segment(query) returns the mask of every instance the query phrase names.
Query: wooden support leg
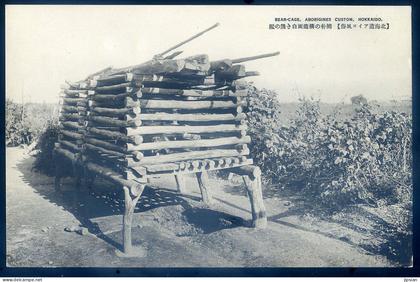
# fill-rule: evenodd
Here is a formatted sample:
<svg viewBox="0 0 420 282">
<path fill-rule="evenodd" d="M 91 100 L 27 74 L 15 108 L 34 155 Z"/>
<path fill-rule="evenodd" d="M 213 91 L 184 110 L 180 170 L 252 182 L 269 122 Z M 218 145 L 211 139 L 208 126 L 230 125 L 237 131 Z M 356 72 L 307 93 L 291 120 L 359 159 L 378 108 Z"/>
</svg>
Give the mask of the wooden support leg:
<svg viewBox="0 0 420 282">
<path fill-rule="evenodd" d="M 144 188 L 143 184 L 142 187 L 136 191 L 135 195 L 132 195 L 132 191 L 130 191 L 130 188 L 124 186 L 125 206 L 125 211 L 123 217 L 123 256 L 139 256 L 144 255 L 144 250 L 138 251 L 140 249 L 134 250 L 132 244 L 132 236 L 131 232 L 133 215 L 134 213 L 135 207 L 141 195 Z"/>
<path fill-rule="evenodd" d="M 178 175 L 175 175 L 175 178 L 177 186 L 177 191 L 181 194 L 185 194 L 186 180 L 185 176 L 180 174 L 176 174 Z"/>
<path fill-rule="evenodd" d="M 204 172 L 197 172 L 196 174 L 198 182 L 202 197 L 202 199 L 204 203 L 209 205 L 212 203 L 212 199 L 209 184 L 208 175 L 206 171 L 202 171 Z"/>
<path fill-rule="evenodd" d="M 251 179 L 250 176 L 243 175 L 243 180 L 244 180 L 248 195 L 250 200 L 251 206 L 252 217 L 253 227 L 258 228 L 265 228 L 267 224 L 267 219 L 265 207 L 263 202 L 261 182 L 261 176 L 259 175 Z"/>
</svg>

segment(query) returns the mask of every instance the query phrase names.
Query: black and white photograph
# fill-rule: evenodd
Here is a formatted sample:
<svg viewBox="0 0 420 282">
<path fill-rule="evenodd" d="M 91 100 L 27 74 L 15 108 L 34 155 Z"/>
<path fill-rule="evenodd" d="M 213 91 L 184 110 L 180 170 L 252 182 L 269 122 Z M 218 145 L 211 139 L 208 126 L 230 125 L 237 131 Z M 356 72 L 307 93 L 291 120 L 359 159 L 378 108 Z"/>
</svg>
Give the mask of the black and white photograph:
<svg viewBox="0 0 420 282">
<path fill-rule="evenodd" d="M 6 188 L 6 266 L 50 268 L 67 267 L 152 268 L 277 267 L 413 267 L 412 88 L 411 6 L 272 6 L 72 5 L 5 5 L 5 33 L 6 87 L 5 98 Z"/>
</svg>

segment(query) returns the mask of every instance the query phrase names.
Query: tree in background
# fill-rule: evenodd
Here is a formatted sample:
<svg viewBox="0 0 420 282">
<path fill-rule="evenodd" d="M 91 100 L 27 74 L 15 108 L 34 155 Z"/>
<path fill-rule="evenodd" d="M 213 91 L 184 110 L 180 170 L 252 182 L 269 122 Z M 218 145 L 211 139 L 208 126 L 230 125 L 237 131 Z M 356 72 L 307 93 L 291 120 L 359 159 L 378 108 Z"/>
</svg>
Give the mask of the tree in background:
<svg viewBox="0 0 420 282">
<path fill-rule="evenodd" d="M 364 105 L 368 104 L 368 102 L 366 98 L 362 95 L 359 95 L 351 97 L 351 103 L 354 105 Z"/>
</svg>

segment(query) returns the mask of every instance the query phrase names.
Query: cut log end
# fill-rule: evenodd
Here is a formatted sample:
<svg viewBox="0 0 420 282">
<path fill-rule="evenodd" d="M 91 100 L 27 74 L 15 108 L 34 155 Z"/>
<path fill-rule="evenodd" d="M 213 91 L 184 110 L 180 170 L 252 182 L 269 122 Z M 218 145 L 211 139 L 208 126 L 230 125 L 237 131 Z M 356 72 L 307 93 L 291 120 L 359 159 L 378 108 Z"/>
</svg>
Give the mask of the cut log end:
<svg viewBox="0 0 420 282">
<path fill-rule="evenodd" d="M 242 176 L 247 176 L 251 178 L 251 180 L 253 180 L 261 176 L 261 169 L 257 166 L 248 165 L 246 166 L 239 167 L 232 169 L 232 172 Z"/>
</svg>

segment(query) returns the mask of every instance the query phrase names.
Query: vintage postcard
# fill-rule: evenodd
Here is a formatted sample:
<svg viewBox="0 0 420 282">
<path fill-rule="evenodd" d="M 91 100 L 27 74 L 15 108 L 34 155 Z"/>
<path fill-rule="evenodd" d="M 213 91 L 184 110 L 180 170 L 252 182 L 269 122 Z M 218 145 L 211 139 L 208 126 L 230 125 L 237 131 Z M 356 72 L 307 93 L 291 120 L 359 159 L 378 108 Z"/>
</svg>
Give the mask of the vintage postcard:
<svg viewBox="0 0 420 282">
<path fill-rule="evenodd" d="M 6 5 L 6 235 L 8 267 L 133 267 L 412 267 L 412 111 L 411 8 L 406 6 L 218 6 Z"/>
</svg>

